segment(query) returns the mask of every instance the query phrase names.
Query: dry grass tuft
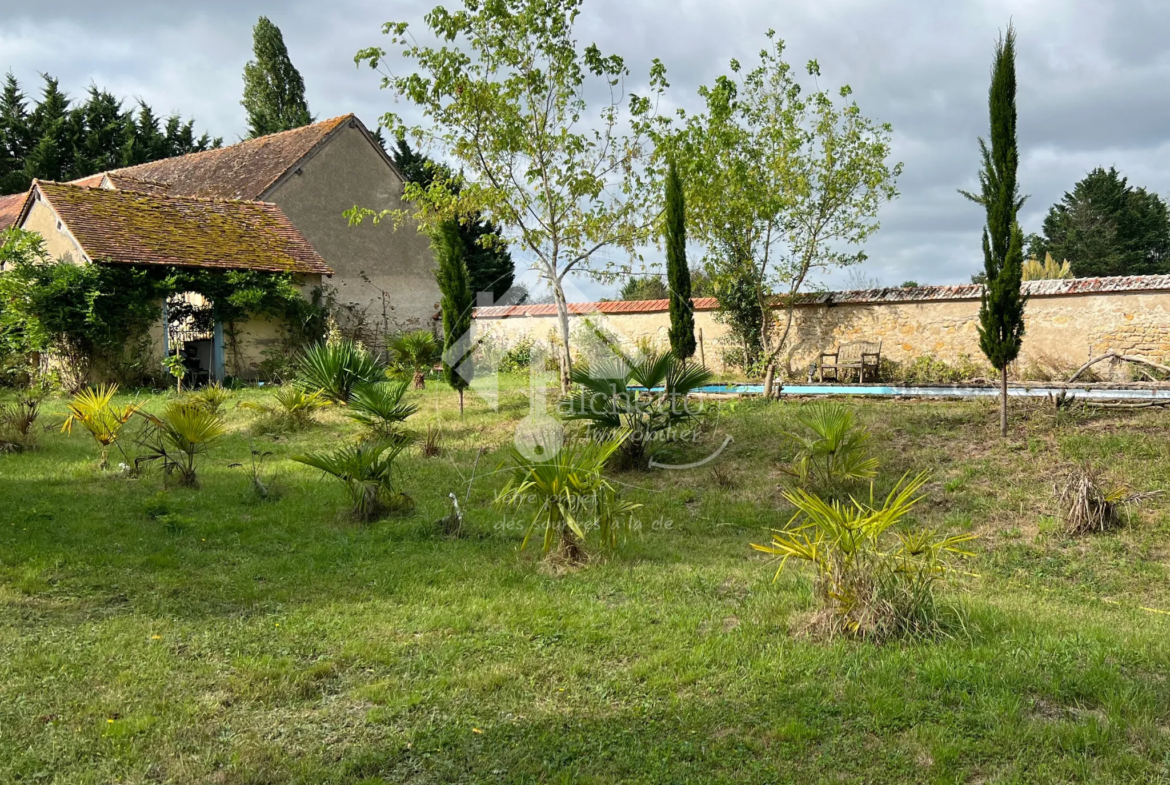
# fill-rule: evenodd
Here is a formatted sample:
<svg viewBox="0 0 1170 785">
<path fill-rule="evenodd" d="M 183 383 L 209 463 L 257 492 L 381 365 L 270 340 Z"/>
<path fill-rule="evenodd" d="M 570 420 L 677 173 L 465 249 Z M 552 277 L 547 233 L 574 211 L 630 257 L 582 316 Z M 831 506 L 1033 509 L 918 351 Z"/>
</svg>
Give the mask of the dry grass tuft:
<svg viewBox="0 0 1170 785">
<path fill-rule="evenodd" d="M 1098 469 L 1086 463 L 1073 468 L 1063 479 L 1054 485 L 1054 492 L 1059 508 L 1059 515 L 1066 533 L 1073 535 L 1105 531 L 1118 528 L 1123 524 L 1122 510 L 1157 495 L 1161 492 L 1136 492 L 1126 485 L 1113 483 Z"/>
</svg>

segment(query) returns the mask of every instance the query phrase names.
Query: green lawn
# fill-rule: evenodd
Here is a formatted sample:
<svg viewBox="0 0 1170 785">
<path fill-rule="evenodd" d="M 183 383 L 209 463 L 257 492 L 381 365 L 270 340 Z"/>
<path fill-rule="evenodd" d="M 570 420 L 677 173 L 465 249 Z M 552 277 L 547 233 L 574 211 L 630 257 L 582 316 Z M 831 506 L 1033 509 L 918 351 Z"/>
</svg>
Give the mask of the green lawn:
<svg viewBox="0 0 1170 785">
<path fill-rule="evenodd" d="M 772 582 L 774 567 L 748 547 L 786 521 L 780 439 L 797 404 L 744 402 L 726 408 L 705 444 L 685 447 L 679 457 L 697 457 L 730 434 L 736 438 L 713 469 L 614 475 L 641 509 L 644 528 L 612 557 L 569 572 L 548 567 L 537 550 L 518 551 L 524 521 L 491 506 L 515 423 L 527 413 L 526 379 L 508 379 L 496 414 L 470 396 L 467 417 L 459 420 L 455 395 L 435 381 L 419 394 L 415 430 L 441 420 L 443 455 L 427 459 L 413 449 L 403 463 L 403 486 L 418 504 L 412 513 L 361 526 L 346 519 L 343 489 L 288 457 L 359 435 L 335 410 L 315 430 L 278 438 L 251 435 L 249 412 L 230 408 L 231 435 L 202 464 L 202 489 L 166 491 L 158 472 L 130 480 L 97 470 L 97 448 L 86 434 L 47 431 L 37 452 L 0 458 L 0 782 L 70 783 L 823 782 L 1170 782 L 1169 497 L 1151 500 L 1120 533 L 1068 540 L 1053 520 L 1052 481 L 1061 467 L 1089 458 L 1140 490 L 1168 487 L 1170 423 L 1161 411 L 1060 417 L 1037 404 L 1014 404 L 1012 438 L 999 440 L 992 403 L 858 403 L 859 417 L 872 428 L 886 488 L 907 470 L 929 469 L 934 476 L 916 522 L 947 531 L 976 531 L 978 555 L 947 597 L 967 609 L 967 629 L 951 639 L 886 645 L 818 641 L 800 633 L 813 602 L 808 577 L 795 570 Z M 283 498 L 262 504 L 250 498 L 246 475 L 227 464 L 246 459 L 252 444 L 275 454 L 264 465 L 280 474 Z M 462 494 L 481 448 L 464 540 L 448 540 L 435 532 L 452 490 Z M 64 403 L 52 400 L 42 422 L 61 423 Z"/>
</svg>

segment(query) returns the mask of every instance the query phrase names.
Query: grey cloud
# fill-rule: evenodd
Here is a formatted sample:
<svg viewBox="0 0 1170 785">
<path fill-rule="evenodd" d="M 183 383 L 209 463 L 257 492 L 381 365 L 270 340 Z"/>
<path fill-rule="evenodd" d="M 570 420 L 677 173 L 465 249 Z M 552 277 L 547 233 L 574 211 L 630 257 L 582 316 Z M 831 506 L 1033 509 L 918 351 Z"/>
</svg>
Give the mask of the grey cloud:
<svg viewBox="0 0 1170 785">
<path fill-rule="evenodd" d="M 766 42 L 763 33 L 771 26 L 788 43 L 788 60 L 799 70 L 812 57 L 820 62 L 824 87 L 849 83 L 865 114 L 894 125 L 895 156 L 906 164 L 899 199 L 882 211 L 883 228 L 868 244 L 867 274 L 892 285 L 907 279 L 940 283 L 965 281 L 980 265 L 981 212 L 955 191 L 974 186 L 978 163 L 976 139 L 986 132 L 986 91 L 992 46 L 999 31 L 1013 18 L 1020 35 L 1020 128 L 1023 190 L 1031 196 L 1021 217 L 1027 231 L 1037 231 L 1046 208 L 1091 167 L 1115 165 L 1135 183 L 1166 195 L 1170 176 L 1170 103 L 1162 97 L 1170 80 L 1170 4 L 1149 0 L 965 0 L 821 0 L 813 2 L 674 0 L 586 0 L 578 37 L 624 56 L 633 74 L 627 89 L 639 88 L 654 56 L 665 61 L 671 86 L 669 105 L 698 109 L 697 88 L 725 71 L 732 56 L 749 63 Z M 406 18 L 419 28 L 430 0 L 382 3 L 371 0 L 261 2 L 210 0 L 197 4 L 65 1 L 41 6 L 8 0 L 0 12 L 0 68 L 11 66 L 28 89 L 36 90 L 39 70 L 55 74 L 76 95 L 92 81 L 121 95 L 142 97 L 157 109 L 196 117 L 200 127 L 233 142 L 244 131 L 240 73 L 250 54 L 250 31 L 256 17 L 265 13 L 281 27 L 295 62 L 305 75 L 311 108 L 321 118 L 354 111 L 371 125 L 388 108 L 412 115 L 378 89 L 378 75 L 352 64 L 356 49 L 382 43 L 381 22 Z M 609 289 L 583 281 L 581 290 L 592 297 Z M 843 283 L 843 274 L 831 276 L 826 283 Z"/>
</svg>

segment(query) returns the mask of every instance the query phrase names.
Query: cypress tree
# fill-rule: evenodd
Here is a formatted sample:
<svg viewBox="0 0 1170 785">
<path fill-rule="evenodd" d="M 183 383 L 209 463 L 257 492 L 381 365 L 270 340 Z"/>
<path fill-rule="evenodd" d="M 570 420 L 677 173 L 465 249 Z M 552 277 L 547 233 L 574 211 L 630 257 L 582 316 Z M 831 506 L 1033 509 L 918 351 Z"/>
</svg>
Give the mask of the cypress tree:
<svg viewBox="0 0 1170 785">
<path fill-rule="evenodd" d="M 980 194 L 963 194 L 986 209 L 986 225 L 982 235 L 986 280 L 981 302 L 979 334 L 981 350 L 1001 375 L 1001 435 L 1007 436 L 1007 368 L 1018 356 L 1023 340 L 1025 299 L 1021 292 L 1024 238 L 1016 217 L 1025 200 L 1019 194 L 1017 175 L 1019 158 L 1017 136 L 1015 53 L 1016 31 L 1011 25 L 996 45 L 989 96 L 990 130 L 990 148 L 981 137 L 980 146 L 983 168 L 979 176 Z"/>
<path fill-rule="evenodd" d="M 444 349 L 442 358 L 444 373 L 449 385 L 459 393 L 461 417 L 464 409 L 464 391 L 469 385 L 474 372 L 471 350 L 470 333 L 474 300 L 469 273 L 464 258 L 464 248 L 457 221 L 446 221 L 437 231 L 432 241 L 438 266 L 435 275 L 440 290 Z"/>
<path fill-rule="evenodd" d="M 499 300 L 514 284 L 515 266 L 507 246 L 499 241 L 500 228 L 475 212 L 457 227 L 462 246 L 463 258 L 471 277 L 472 293 L 491 292 L 494 300 Z M 390 154 L 406 181 L 429 189 L 437 175 L 443 178 L 449 188 L 458 189 L 458 185 L 448 167 L 434 162 L 427 156 L 412 149 L 406 139 L 399 139 Z"/>
<path fill-rule="evenodd" d="M 672 351 L 678 359 L 685 361 L 694 355 L 696 348 L 694 317 L 691 301 L 691 288 L 690 273 L 686 257 L 685 199 L 676 165 L 672 159 L 669 165 L 666 181 L 665 204 L 665 241 L 670 324 L 669 337 Z"/>
<path fill-rule="evenodd" d="M 249 139 L 307 125 L 313 121 L 305 97 L 305 87 L 301 75 L 292 63 L 280 29 L 267 18 L 261 16 L 254 28 L 254 59 L 246 64 L 244 70 L 244 96 L 241 103 L 248 112 Z"/>
</svg>

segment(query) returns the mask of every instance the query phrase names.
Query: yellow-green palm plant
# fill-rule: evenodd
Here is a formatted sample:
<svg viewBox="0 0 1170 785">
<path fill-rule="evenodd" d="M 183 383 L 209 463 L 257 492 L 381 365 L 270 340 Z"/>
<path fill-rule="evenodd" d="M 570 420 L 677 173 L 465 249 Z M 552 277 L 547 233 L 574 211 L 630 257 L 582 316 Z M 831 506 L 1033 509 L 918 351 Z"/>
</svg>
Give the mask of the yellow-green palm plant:
<svg viewBox="0 0 1170 785">
<path fill-rule="evenodd" d="M 580 563 L 586 559 L 586 541 L 590 532 L 596 530 L 603 547 L 615 546 L 622 526 L 631 519 L 633 511 L 642 505 L 622 501 L 617 491 L 602 474 L 606 463 L 621 446 L 623 437 L 604 441 L 585 441 L 564 445 L 561 449 L 544 451 L 539 457 L 531 457 L 514 448 L 511 455 L 511 476 L 497 498 L 497 503 L 506 507 L 535 509 L 521 546 L 525 547 L 535 532 L 542 531 L 544 554 L 550 553 L 555 545 L 560 556 L 570 563 Z"/>
<path fill-rule="evenodd" d="M 841 404 L 832 402 L 815 402 L 801 406 L 796 416 L 797 422 L 804 427 L 803 432 L 789 431 L 782 435 L 796 450 L 790 467 L 783 470 L 797 478 L 800 485 L 830 489 L 845 483 L 872 479 L 876 476 L 878 461 L 869 455 L 869 433 L 857 423 L 852 410 Z"/>
<path fill-rule="evenodd" d="M 75 424 L 79 424 L 89 431 L 101 449 L 99 469 L 107 469 L 110 446 L 116 446 L 121 450 L 118 440 L 123 428 L 141 407 L 139 403 L 130 403 L 123 406 L 115 406 L 112 402 L 119 387 L 115 384 L 85 388 L 72 396 L 67 406 L 68 415 L 62 427 L 62 432 L 71 434 Z"/>
<path fill-rule="evenodd" d="M 410 497 L 394 488 L 394 463 L 408 444 L 403 440 L 385 440 L 350 445 L 328 452 L 317 452 L 292 457 L 295 461 L 320 470 L 344 483 L 352 503 L 352 515 L 359 520 L 368 521 L 387 510 L 408 508 L 414 504 Z"/>
<path fill-rule="evenodd" d="M 831 632 L 842 632 L 855 637 L 882 638 L 906 634 L 927 634 L 937 627 L 934 586 L 953 571 L 953 558 L 973 555 L 962 546 L 976 536 L 971 534 L 944 536 L 930 530 L 905 531 L 895 528 L 923 497 L 917 494 L 928 480 L 926 473 L 904 476 L 879 505 L 871 486 L 868 504 L 851 497 L 848 503 L 825 500 L 800 488 L 784 492 L 784 498 L 797 509 L 786 529 L 774 531 L 770 545 L 752 544 L 753 549 L 779 557 L 778 577 L 791 558 L 811 564 L 816 572 L 816 590 L 825 610 L 820 618 Z"/>
<path fill-rule="evenodd" d="M 166 476 L 177 474 L 180 486 L 197 487 L 196 459 L 211 448 L 226 434 L 226 425 L 222 417 L 196 404 L 177 401 L 169 405 L 162 416 L 142 413 L 151 426 L 140 442 L 147 450 L 146 454 L 136 459 L 137 464 L 161 459 Z"/>
<path fill-rule="evenodd" d="M 316 412 L 333 404 L 323 390 L 307 391 L 298 385 L 284 384 L 274 394 L 270 402 L 244 401 L 239 406 L 261 412 L 273 424 L 280 428 L 295 430 L 303 429 L 314 424 Z"/>
</svg>

